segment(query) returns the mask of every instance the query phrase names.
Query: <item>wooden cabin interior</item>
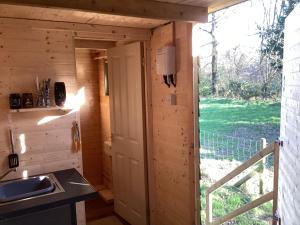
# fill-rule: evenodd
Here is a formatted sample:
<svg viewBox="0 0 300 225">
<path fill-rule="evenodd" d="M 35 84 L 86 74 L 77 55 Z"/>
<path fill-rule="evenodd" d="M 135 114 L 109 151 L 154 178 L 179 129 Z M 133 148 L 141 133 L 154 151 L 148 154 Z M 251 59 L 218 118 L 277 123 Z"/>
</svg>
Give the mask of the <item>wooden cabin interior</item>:
<svg viewBox="0 0 300 225">
<path fill-rule="evenodd" d="M 43 224 L 102 225 L 96 221 L 109 216 L 116 216 L 121 224 L 144 225 L 189 225 L 200 224 L 199 213 L 199 158 L 197 84 L 197 78 L 193 71 L 192 42 L 192 31 L 193 23 L 207 22 L 208 13 L 242 2 L 242 0 L 167 0 L 162 1 L 136 0 L 76 1 L 76 4 L 71 1 L 25 0 L 7 0 L 0 3 L 0 173 L 2 181 L 53 173 L 62 187 L 61 193 L 11 202 L 0 201 L 0 224 Z M 162 75 L 157 74 L 157 51 L 167 46 L 175 46 L 176 84 L 168 88 Z M 25 92 L 33 95 L 33 103 L 30 107 L 23 104 L 18 108 L 10 108 L 11 94 L 18 94 L 24 96 Z M 56 106 L 54 82 L 64 82 L 66 91 L 66 100 L 63 107 Z M 40 84 L 51 78 L 49 104 L 39 106 Z M 8 156 L 12 150 L 12 145 L 20 160 L 17 170 L 9 170 Z M 31 214 L 36 218 L 45 222 L 33 222 Z M 62 218 L 70 218 L 63 222 L 58 222 Z M 69 170 L 74 167 L 79 173 Z M 13 137 L 8 136 L 11 129 Z M 69 206 L 62 209 L 62 205 Z"/>
</svg>

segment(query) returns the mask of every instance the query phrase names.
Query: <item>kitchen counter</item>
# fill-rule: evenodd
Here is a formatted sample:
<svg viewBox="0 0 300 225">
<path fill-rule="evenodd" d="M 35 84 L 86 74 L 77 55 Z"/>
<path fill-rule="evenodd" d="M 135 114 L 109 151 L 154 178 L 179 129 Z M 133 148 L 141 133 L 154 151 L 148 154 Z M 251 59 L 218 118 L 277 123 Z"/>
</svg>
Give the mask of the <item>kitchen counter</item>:
<svg viewBox="0 0 300 225">
<path fill-rule="evenodd" d="M 79 172 L 75 169 L 69 169 L 60 171 L 52 172 L 63 188 L 65 192 L 56 193 L 42 196 L 34 197 L 9 203 L 10 204 L 6 204 L 0 205 L 0 220 L 6 219 L 33 213 L 65 205 L 69 205 L 73 207 L 73 212 L 75 209 L 75 203 L 95 198 L 98 196 L 97 191 L 90 185 L 86 179 L 81 176 Z M 76 216 L 76 211 L 74 212 Z"/>
</svg>

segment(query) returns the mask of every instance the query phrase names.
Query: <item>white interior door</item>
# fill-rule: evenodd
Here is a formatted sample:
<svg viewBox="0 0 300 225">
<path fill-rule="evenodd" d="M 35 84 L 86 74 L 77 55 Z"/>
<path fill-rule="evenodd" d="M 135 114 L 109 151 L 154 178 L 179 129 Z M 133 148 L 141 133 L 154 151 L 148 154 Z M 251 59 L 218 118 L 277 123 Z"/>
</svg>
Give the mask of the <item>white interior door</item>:
<svg viewBox="0 0 300 225">
<path fill-rule="evenodd" d="M 115 211 L 132 225 L 147 225 L 147 215 L 146 180 L 145 157 L 143 109 L 143 95 L 142 76 L 141 53 L 141 43 L 134 43 L 127 45 L 118 47 L 108 50 L 109 86 L 110 84 L 110 104 L 111 116 L 112 138 L 113 164 L 114 200 L 114 205 Z"/>
</svg>

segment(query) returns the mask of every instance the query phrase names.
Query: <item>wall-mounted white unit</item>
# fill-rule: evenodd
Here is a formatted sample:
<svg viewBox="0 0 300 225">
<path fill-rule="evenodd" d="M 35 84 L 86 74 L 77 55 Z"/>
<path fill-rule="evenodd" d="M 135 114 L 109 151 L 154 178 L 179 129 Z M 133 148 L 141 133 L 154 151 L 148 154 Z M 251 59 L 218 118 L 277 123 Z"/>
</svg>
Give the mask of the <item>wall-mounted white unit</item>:
<svg viewBox="0 0 300 225">
<path fill-rule="evenodd" d="M 160 75 L 175 75 L 176 73 L 176 63 L 175 46 L 167 46 L 157 50 L 156 55 L 156 66 L 157 74 Z"/>
</svg>

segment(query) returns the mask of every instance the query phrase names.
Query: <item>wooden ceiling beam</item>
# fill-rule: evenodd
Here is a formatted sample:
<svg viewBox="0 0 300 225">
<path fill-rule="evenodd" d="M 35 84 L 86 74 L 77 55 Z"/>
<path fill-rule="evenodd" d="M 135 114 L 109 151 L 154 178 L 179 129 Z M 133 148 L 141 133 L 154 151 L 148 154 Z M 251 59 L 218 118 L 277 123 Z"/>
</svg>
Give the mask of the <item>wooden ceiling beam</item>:
<svg viewBox="0 0 300 225">
<path fill-rule="evenodd" d="M 147 0 L 75 0 L 77 1 L 71 0 L 0 0 L 0 3 L 6 4 L 17 5 L 23 5 L 36 7 L 51 8 L 55 8 L 75 10 L 98 13 L 107 14 L 127 16 L 144 18 L 159 19 L 177 21 L 204 22 L 207 22 L 208 12 L 207 7 L 203 7 L 186 5 L 177 4 L 164 2 L 160 2 Z"/>
<path fill-rule="evenodd" d="M 208 11 L 210 13 L 212 13 L 229 7 L 239 4 L 243 2 L 247 1 L 249 0 L 218 0 L 214 1 L 210 6 L 209 4 Z"/>
<path fill-rule="evenodd" d="M 112 48 L 116 46 L 116 42 L 110 41 L 103 41 L 91 40 L 79 39 L 75 39 L 75 48 L 86 49 L 95 49 L 104 50 Z"/>
</svg>

